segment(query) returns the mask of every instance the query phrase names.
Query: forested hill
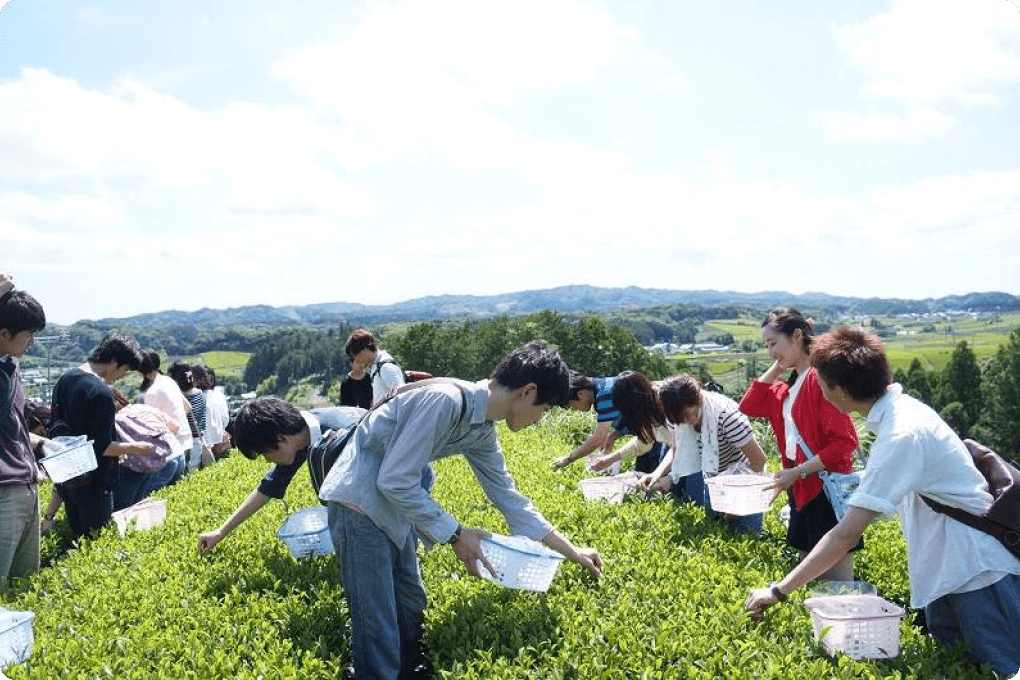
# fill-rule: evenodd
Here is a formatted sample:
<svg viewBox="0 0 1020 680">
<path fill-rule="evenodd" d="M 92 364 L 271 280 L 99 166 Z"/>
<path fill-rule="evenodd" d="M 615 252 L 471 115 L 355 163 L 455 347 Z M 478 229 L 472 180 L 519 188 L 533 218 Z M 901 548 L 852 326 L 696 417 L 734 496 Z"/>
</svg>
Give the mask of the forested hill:
<svg viewBox="0 0 1020 680">
<path fill-rule="evenodd" d="M 781 305 L 792 305 L 833 315 L 922 313 L 961 310 L 992 312 L 1020 311 L 1020 297 L 1000 292 L 973 293 L 917 300 L 842 297 L 819 293 L 792 294 L 779 291 L 744 293 L 729 291 L 686 291 L 632 287 L 608 288 L 581 285 L 485 296 L 463 295 L 428 296 L 388 305 L 367 305 L 343 302 L 281 307 L 258 305 L 219 310 L 203 309 L 194 312 L 166 311 L 119 319 L 108 318 L 85 323 L 101 328 L 125 326 L 140 329 L 163 327 L 216 328 L 241 324 L 280 326 L 308 325 L 313 326 L 332 325 L 342 319 L 365 325 L 395 322 L 434 320 L 467 316 L 482 317 L 504 314 L 516 315 L 551 310 L 567 314 L 590 312 L 598 313 L 672 305 L 689 305 L 701 307 L 744 305 L 760 308 Z"/>
</svg>

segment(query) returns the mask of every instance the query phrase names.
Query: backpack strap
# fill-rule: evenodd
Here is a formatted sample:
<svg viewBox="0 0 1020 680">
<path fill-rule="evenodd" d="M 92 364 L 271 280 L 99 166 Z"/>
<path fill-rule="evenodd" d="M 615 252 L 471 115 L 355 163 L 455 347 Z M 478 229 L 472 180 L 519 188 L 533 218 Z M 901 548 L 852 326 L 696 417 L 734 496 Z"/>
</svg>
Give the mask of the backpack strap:
<svg viewBox="0 0 1020 680">
<path fill-rule="evenodd" d="M 948 516 L 973 528 L 993 536 L 1015 555 L 1020 556 L 1020 470 L 1010 464 L 989 448 L 973 440 L 967 439 L 964 443 L 972 457 L 975 466 L 985 479 L 993 499 L 992 505 L 984 515 L 976 515 L 965 510 L 943 504 L 923 494 L 918 494 L 928 507 L 934 511 Z"/>
</svg>

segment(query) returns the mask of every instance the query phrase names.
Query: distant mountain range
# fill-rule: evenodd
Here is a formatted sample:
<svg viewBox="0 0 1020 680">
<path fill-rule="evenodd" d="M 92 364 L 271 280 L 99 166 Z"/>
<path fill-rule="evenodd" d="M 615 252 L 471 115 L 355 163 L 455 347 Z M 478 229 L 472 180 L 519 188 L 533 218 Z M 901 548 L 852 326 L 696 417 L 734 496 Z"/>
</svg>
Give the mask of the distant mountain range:
<svg viewBox="0 0 1020 680">
<path fill-rule="evenodd" d="M 367 305 L 343 302 L 281 307 L 258 305 L 216 310 L 205 308 L 194 312 L 166 311 L 116 319 L 108 318 L 86 323 L 103 328 L 126 326 L 140 329 L 188 326 L 198 328 L 212 328 L 242 324 L 273 326 L 309 325 L 314 326 L 332 325 L 343 319 L 356 324 L 424 321 L 458 317 L 484 317 L 505 314 L 526 314 L 549 309 L 568 314 L 587 312 L 607 313 L 663 306 L 681 305 L 711 308 L 729 305 L 743 305 L 759 308 L 787 305 L 834 314 L 892 314 L 954 311 L 999 312 L 1020 311 L 1020 297 L 1002 292 L 973 293 L 917 300 L 843 297 L 814 292 L 797 295 L 779 291 L 748 293 L 709 290 L 685 291 L 633 287 L 613 288 L 577 285 L 488 296 L 460 295 L 427 296 L 389 305 Z"/>
</svg>

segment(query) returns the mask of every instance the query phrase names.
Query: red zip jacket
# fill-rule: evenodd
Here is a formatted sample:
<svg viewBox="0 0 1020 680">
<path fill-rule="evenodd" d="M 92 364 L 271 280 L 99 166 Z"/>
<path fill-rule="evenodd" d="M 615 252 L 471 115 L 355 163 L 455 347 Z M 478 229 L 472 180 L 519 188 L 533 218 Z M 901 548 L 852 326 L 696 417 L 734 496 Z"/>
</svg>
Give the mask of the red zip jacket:
<svg viewBox="0 0 1020 680">
<path fill-rule="evenodd" d="M 853 453 L 859 443 L 853 421 L 849 415 L 841 413 L 823 397 L 816 374 L 812 367 L 805 378 L 792 411 L 793 419 L 801 438 L 822 461 L 826 470 L 847 473 L 852 471 Z M 796 448 L 796 462 L 791 462 L 785 454 L 785 426 L 782 409 L 790 388 L 785 382 L 767 383 L 754 381 L 739 404 L 740 411 L 751 417 L 765 417 L 769 419 L 780 451 L 780 457 L 785 468 L 791 468 L 808 461 L 800 445 Z M 791 486 L 792 496 L 799 510 L 822 490 L 822 481 L 814 473 L 803 480 L 798 480 Z"/>
</svg>

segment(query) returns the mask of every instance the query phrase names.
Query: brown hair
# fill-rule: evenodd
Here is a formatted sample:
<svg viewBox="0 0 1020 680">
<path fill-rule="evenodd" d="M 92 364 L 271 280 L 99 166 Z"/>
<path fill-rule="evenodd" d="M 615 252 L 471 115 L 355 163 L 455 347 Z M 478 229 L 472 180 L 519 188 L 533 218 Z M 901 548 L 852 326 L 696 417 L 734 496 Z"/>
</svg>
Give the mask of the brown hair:
<svg viewBox="0 0 1020 680">
<path fill-rule="evenodd" d="M 373 351 L 377 351 L 376 339 L 372 333 L 366 329 L 360 328 L 351 333 L 346 342 L 345 349 L 346 356 L 351 359 L 360 352 L 366 349 Z"/>
<path fill-rule="evenodd" d="M 892 382 L 891 373 L 883 343 L 875 334 L 861 327 L 850 327 L 842 326 L 816 338 L 811 357 L 811 364 L 829 387 L 841 386 L 854 401 L 869 401 L 880 397 Z"/>
<path fill-rule="evenodd" d="M 702 383 L 689 374 L 681 374 L 663 380 L 659 386 L 659 398 L 665 415 L 671 423 L 682 424 L 682 415 L 685 408 L 700 405 L 703 399 L 701 392 L 703 388 Z"/>
</svg>

